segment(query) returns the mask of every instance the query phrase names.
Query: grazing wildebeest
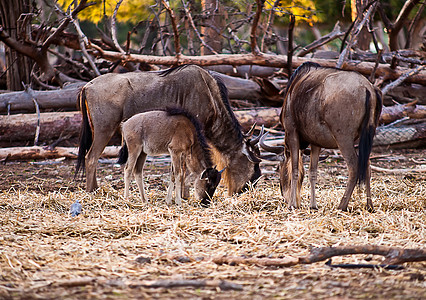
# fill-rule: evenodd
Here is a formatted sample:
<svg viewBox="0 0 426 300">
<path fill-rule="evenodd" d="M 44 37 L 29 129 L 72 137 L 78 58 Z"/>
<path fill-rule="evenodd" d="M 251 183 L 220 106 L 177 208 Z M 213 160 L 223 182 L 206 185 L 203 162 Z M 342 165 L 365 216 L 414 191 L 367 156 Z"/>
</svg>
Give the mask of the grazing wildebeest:
<svg viewBox="0 0 426 300">
<path fill-rule="evenodd" d="M 79 96 L 80 109 L 82 113 L 82 125 L 79 151 L 76 169 L 76 174 L 82 169 L 86 169 L 86 191 L 92 191 L 97 188 L 96 173 L 97 162 L 103 150 L 121 122 L 138 113 L 153 110 L 163 109 L 169 106 L 177 106 L 181 107 L 199 119 L 205 129 L 206 137 L 213 147 L 214 161 L 220 169 L 227 167 L 223 175 L 223 179 L 227 186 L 229 195 L 240 192 L 250 183 L 255 183 L 261 174 L 259 166 L 258 149 L 256 144 L 259 140 L 243 134 L 240 126 L 229 104 L 227 89 L 216 73 L 207 71 L 195 65 L 185 65 L 163 71 L 151 72 L 136 72 L 120 74 L 105 74 L 94 79 L 83 87 Z"/>
<path fill-rule="evenodd" d="M 124 196 L 128 199 L 131 174 L 133 173 L 143 201 L 147 201 L 143 183 L 143 168 L 147 155 L 153 155 L 170 154 L 172 163 L 166 204 L 171 204 L 174 191 L 176 204 L 181 205 L 181 197 L 185 181 L 186 169 L 191 174 L 195 175 L 195 181 L 194 186 L 196 199 L 201 201 L 202 206 L 208 206 L 220 181 L 222 172 L 213 167 L 210 150 L 202 131 L 202 126 L 197 119 L 187 112 L 179 108 L 166 108 L 166 111 L 152 111 L 136 114 L 122 124 L 121 132 L 125 142 L 120 153 L 119 164 L 125 164 L 124 175 L 125 187 Z"/>
<path fill-rule="evenodd" d="M 292 75 L 288 83 L 280 119 L 285 131 L 285 145 L 276 151 L 286 154 L 280 169 L 280 179 L 281 191 L 289 206 L 299 208 L 301 204 L 300 192 L 304 174 L 303 164 L 301 158 L 301 151 L 311 145 L 309 173 L 311 188 L 311 200 L 310 207 L 316 210 L 317 206 L 315 195 L 315 184 L 317 180 L 317 167 L 321 148 L 334 149 L 339 148 L 347 164 L 349 176 L 346 189 L 340 203 L 339 208 L 345 211 L 354 188 L 356 184 L 365 182 L 367 199 L 367 208 L 372 211 L 373 205 L 371 200 L 369 156 L 372 148 L 372 144 L 382 107 L 381 92 L 377 89 L 363 76 L 358 73 L 323 67 L 315 63 L 308 62 L 301 65 Z M 358 154 L 355 149 L 355 145 L 359 139 Z"/>
</svg>

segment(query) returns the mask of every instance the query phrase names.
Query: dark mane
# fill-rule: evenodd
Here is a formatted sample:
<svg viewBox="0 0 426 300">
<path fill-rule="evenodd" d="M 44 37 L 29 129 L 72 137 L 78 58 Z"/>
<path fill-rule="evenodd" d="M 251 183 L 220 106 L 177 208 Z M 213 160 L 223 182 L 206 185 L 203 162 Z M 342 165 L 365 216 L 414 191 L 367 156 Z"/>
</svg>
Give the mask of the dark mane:
<svg viewBox="0 0 426 300">
<path fill-rule="evenodd" d="M 171 68 L 159 71 L 159 76 L 164 77 L 174 72 L 180 71 L 190 65 L 187 64 L 182 65 L 173 67 L 171 67 Z"/>
<path fill-rule="evenodd" d="M 214 78 L 219 88 L 222 101 L 230 117 L 232 122 L 233 128 L 238 135 L 239 142 L 243 141 L 243 137 L 241 125 L 235 116 L 229 103 L 228 90 L 222 79 L 218 74 L 217 72 L 212 71 L 208 71 L 210 75 Z"/>
<path fill-rule="evenodd" d="M 211 149 L 206 140 L 204 133 L 203 125 L 200 122 L 196 117 L 186 110 L 182 108 L 178 107 L 168 107 L 164 110 L 168 113 L 168 115 L 172 116 L 181 115 L 185 117 L 194 125 L 196 132 L 198 141 L 203 151 L 204 156 L 206 161 L 209 166 L 213 165 L 211 158 Z"/>
<path fill-rule="evenodd" d="M 301 76 L 307 73 L 313 68 L 318 69 L 316 68 L 321 68 L 321 65 L 317 64 L 319 63 L 309 62 L 305 62 L 296 69 L 292 74 L 287 84 L 285 95 L 286 95 L 289 89 L 289 88 L 297 77 Z"/>
</svg>

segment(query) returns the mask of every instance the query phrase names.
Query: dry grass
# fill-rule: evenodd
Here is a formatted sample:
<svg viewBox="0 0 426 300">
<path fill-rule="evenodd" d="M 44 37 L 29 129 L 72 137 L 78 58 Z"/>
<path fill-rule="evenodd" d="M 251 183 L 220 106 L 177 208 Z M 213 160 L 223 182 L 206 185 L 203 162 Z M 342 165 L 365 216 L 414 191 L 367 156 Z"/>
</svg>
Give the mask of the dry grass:
<svg viewBox="0 0 426 300">
<path fill-rule="evenodd" d="M 308 210 L 309 186 L 305 179 L 303 190 L 304 207 L 300 210 L 289 210 L 283 203 L 279 193 L 277 176 L 270 172 L 261 181 L 257 187 L 239 196 L 226 197 L 223 188 L 219 188 L 211 207 L 206 210 L 190 199 L 180 207 L 165 205 L 167 174 L 162 174 L 165 169 L 152 163 L 147 170 L 150 204 L 140 203 L 134 184 L 133 198 L 126 202 L 122 197 L 122 177 L 120 169 L 105 165 L 101 171 L 102 187 L 96 194 L 87 194 L 82 190 L 83 182 L 76 183 L 62 176 L 63 172 L 71 173 L 72 164 L 32 167 L 26 163 L 2 166 L 1 174 L 8 182 L 8 188 L 3 187 L 0 196 L 0 298 L 102 298 L 215 298 L 226 299 L 239 297 L 244 299 L 277 298 L 389 298 L 420 299 L 426 297 L 426 265 L 422 263 L 408 263 L 405 270 L 395 271 L 379 269 L 333 269 L 321 263 L 283 268 L 270 268 L 242 265 L 237 266 L 217 265 L 207 259 L 187 263 L 161 259 L 162 254 L 174 254 L 195 258 L 225 255 L 234 256 L 273 257 L 302 256 L 307 254 L 311 246 L 361 245 L 368 244 L 408 248 L 424 248 L 426 237 L 426 190 L 425 175 L 418 174 L 408 176 L 373 173 L 372 190 L 376 213 L 370 213 L 365 210 L 365 196 L 355 192 L 350 203 L 351 212 L 345 213 L 336 210 L 345 186 L 345 167 L 335 160 L 329 160 L 320 167 L 320 182 L 317 187 L 319 211 Z M 142 280 L 162 280 L 167 279 L 223 280 L 242 285 L 243 291 L 224 291 L 217 288 L 163 288 L 153 289 L 131 285 Z M 358 255 L 334 258 L 332 263 L 380 262 L 380 257 Z M 68 216 L 68 209 L 77 198 L 83 205 L 83 214 L 75 218 Z M 262 169 L 272 171 L 276 166 L 264 165 Z"/>
</svg>

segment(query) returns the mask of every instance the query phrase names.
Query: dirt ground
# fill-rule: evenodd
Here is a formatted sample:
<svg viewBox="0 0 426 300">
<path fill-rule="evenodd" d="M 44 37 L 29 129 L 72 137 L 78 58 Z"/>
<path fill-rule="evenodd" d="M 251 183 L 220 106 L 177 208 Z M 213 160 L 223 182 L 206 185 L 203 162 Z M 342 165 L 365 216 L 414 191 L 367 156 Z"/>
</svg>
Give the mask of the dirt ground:
<svg viewBox="0 0 426 300">
<path fill-rule="evenodd" d="M 74 180 L 74 160 L 58 160 L 27 162 L 10 162 L 0 165 L 0 299 L 107 299 L 150 298 L 173 299 L 180 298 L 203 299 L 354 299 L 426 299 L 426 262 L 406 263 L 403 270 L 389 270 L 382 268 L 364 268 L 350 269 L 330 267 L 323 262 L 289 267 L 267 267 L 246 264 L 236 265 L 216 265 L 210 258 L 220 256 L 282 258 L 306 256 L 311 247 L 370 245 L 419 249 L 426 249 L 426 172 L 409 172 L 411 168 L 426 169 L 426 156 L 423 150 L 390 150 L 372 153 L 372 165 L 392 170 L 406 169 L 396 174 L 372 171 L 372 190 L 375 213 L 365 211 L 365 194 L 355 191 L 350 204 L 350 212 L 337 211 L 337 207 L 345 187 L 347 172 L 340 155 L 332 155 L 320 164 L 317 192 L 319 208 L 316 212 L 309 210 L 309 183 L 305 177 L 303 189 L 303 208 L 299 210 L 288 210 L 280 195 L 275 163 L 261 163 L 263 176 L 256 188 L 238 196 L 228 197 L 222 185 L 217 191 L 210 208 L 202 208 L 191 197 L 181 207 L 165 205 L 166 188 L 168 177 L 168 161 L 165 157 L 149 160 L 145 170 L 147 194 L 151 201 L 147 204 L 139 202 L 136 184 L 132 184 L 132 196 L 130 200 L 123 199 L 123 175 L 120 167 L 108 161 L 101 164 L 98 173 L 101 188 L 94 194 L 84 192 L 84 180 Z M 347 263 L 379 264 L 383 257 L 372 255 L 352 255 L 333 258 L 332 264 Z M 83 204 L 83 213 L 73 218 L 69 214 L 69 206 L 77 199 Z"/>
</svg>

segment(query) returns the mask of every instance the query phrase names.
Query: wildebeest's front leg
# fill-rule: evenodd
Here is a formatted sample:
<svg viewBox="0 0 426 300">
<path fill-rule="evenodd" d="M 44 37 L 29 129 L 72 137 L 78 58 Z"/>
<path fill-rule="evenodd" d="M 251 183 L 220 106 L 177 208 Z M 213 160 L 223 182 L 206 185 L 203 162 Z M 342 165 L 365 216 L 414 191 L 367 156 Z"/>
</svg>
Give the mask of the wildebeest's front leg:
<svg viewBox="0 0 426 300">
<path fill-rule="evenodd" d="M 173 193 L 174 192 L 175 178 L 173 162 L 172 163 L 170 170 L 170 179 L 168 189 L 167 188 L 166 204 L 169 205 L 172 203 Z"/>
<path fill-rule="evenodd" d="M 317 180 L 317 171 L 319 158 L 320 150 L 321 148 L 317 146 L 311 145 L 310 165 L 309 168 L 309 178 L 311 187 L 311 191 L 310 208 L 313 209 L 318 209 L 315 194 L 315 187 Z"/>
</svg>

